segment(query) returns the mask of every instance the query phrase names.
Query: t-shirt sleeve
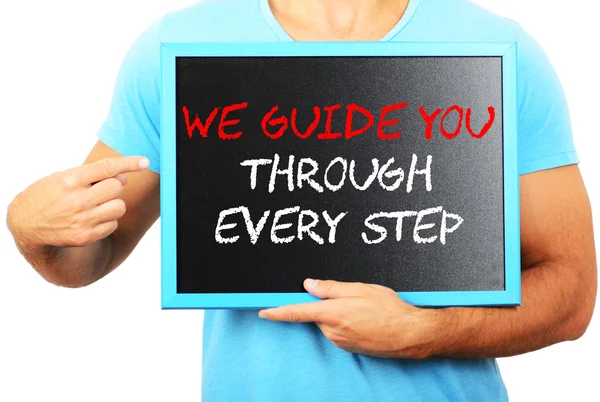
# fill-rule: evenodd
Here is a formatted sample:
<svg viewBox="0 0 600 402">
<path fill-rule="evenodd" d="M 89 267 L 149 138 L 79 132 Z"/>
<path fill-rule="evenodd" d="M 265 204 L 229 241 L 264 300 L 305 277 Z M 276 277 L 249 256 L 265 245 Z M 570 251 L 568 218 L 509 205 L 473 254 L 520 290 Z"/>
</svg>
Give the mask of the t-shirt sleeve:
<svg viewBox="0 0 600 402">
<path fill-rule="evenodd" d="M 518 126 L 519 131 L 518 154 L 519 174 L 525 174 L 540 170 L 578 163 L 578 159 L 573 140 L 570 117 L 565 95 L 562 86 L 554 69 L 540 45 L 528 34 L 523 30 L 519 28 L 517 49 L 518 93 Z"/>
<path fill-rule="evenodd" d="M 160 168 L 160 21 L 157 21 L 141 34 L 129 50 L 123 61 L 116 80 L 111 104 L 108 115 L 97 134 L 98 138 L 107 145 L 125 156 L 136 155 L 146 156 L 150 162 L 149 169 L 158 173 Z"/>
</svg>

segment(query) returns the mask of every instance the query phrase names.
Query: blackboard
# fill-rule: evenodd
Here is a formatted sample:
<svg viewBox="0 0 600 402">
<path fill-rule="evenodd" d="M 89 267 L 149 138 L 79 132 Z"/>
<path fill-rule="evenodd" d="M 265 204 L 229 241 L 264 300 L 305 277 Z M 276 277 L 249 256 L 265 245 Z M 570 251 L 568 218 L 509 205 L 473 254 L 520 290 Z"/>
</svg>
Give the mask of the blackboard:
<svg viewBox="0 0 600 402">
<path fill-rule="evenodd" d="M 252 54 L 209 55 L 197 54 L 174 55 L 170 60 L 171 73 L 163 76 L 163 87 L 173 98 L 164 101 L 165 121 L 161 139 L 172 147 L 173 160 L 161 167 L 161 178 L 174 181 L 170 187 L 161 189 L 171 208 L 161 219 L 173 223 L 174 232 L 164 228 L 163 235 L 174 234 L 175 240 L 163 237 L 163 254 L 168 246 L 170 261 L 163 260 L 163 279 L 185 303 L 163 307 L 232 308 L 263 307 L 310 300 L 301 285 L 306 277 L 381 284 L 393 289 L 418 305 L 518 304 L 518 297 L 506 269 L 516 270 L 514 221 L 518 220 L 515 131 L 511 114 L 515 105 L 508 100 L 506 54 L 434 54 L 393 55 L 377 53 L 363 45 L 361 54 L 324 55 L 307 52 L 292 55 Z"/>
</svg>

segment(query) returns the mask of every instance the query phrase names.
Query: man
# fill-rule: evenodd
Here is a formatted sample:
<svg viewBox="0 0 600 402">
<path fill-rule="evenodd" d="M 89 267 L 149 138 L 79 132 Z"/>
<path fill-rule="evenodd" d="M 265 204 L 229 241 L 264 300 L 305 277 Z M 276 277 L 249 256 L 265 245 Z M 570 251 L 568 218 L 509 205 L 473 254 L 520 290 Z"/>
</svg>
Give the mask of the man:
<svg viewBox="0 0 600 402">
<path fill-rule="evenodd" d="M 21 252 L 43 277 L 60 286 L 81 287 L 97 281 L 121 264 L 159 215 L 159 39 L 203 42 L 278 41 L 383 41 L 518 42 L 519 169 L 521 176 L 522 306 L 511 308 L 461 308 L 425 309 L 407 305 L 392 290 L 377 285 L 306 279 L 305 290 L 325 300 L 314 303 L 257 311 L 206 311 L 203 338 L 203 399 L 208 401 L 243 400 L 270 401 L 378 401 L 507 400 L 506 392 L 494 358 L 528 352 L 562 341 L 578 339 L 586 330 L 592 315 L 596 293 L 596 271 L 590 205 L 578 170 L 567 106 L 559 81 L 540 47 L 515 23 L 493 15 L 465 0 L 210 0 L 168 15 L 148 29 L 131 48 L 119 73 L 109 116 L 98 134 L 100 139 L 82 166 L 44 177 L 17 196 L 9 208 L 8 225 Z"/>
</svg>

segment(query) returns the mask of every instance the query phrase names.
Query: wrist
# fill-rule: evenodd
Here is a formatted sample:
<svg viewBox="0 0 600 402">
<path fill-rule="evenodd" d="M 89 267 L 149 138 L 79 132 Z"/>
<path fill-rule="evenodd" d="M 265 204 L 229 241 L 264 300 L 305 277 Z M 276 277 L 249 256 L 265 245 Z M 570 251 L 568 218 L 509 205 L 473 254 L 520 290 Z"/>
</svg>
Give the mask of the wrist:
<svg viewBox="0 0 600 402">
<path fill-rule="evenodd" d="M 19 203 L 18 196 L 13 199 L 13 200 L 8 206 L 7 210 L 6 223 L 7 227 L 19 249 L 26 244 L 23 239 L 22 231 L 19 222 L 18 213 Z"/>
<path fill-rule="evenodd" d="M 443 313 L 443 310 L 435 308 L 422 308 L 420 312 L 420 319 L 421 323 L 420 336 L 422 344 L 419 358 L 431 358 L 440 354 L 442 349 L 442 344 L 445 340 L 445 335 L 447 331 L 447 327 L 446 318 Z"/>
<path fill-rule="evenodd" d="M 464 348 L 469 348 L 470 341 L 476 336 L 475 331 L 479 326 L 476 319 L 476 308 L 452 307 L 433 309 L 432 312 L 435 317 L 432 321 L 434 329 L 434 338 L 431 344 L 430 357 L 440 357 L 453 356 L 461 353 Z"/>
<path fill-rule="evenodd" d="M 56 255 L 56 248 L 37 240 L 36 237 L 28 233 L 24 226 L 21 210 L 19 195 L 12 200 L 7 209 L 6 225 L 14 240 L 16 246 L 23 256 L 32 264 L 39 262 L 41 256 Z"/>
<path fill-rule="evenodd" d="M 405 317 L 399 320 L 393 328 L 394 334 L 391 338 L 393 340 L 388 349 L 388 356 L 392 358 L 406 358 L 419 360 L 434 357 L 439 353 L 444 331 L 444 317 L 442 313 L 439 309 L 431 308 L 425 308 L 410 306 L 405 305 L 398 313 L 398 317 Z M 408 321 L 405 318 L 410 317 Z"/>
</svg>

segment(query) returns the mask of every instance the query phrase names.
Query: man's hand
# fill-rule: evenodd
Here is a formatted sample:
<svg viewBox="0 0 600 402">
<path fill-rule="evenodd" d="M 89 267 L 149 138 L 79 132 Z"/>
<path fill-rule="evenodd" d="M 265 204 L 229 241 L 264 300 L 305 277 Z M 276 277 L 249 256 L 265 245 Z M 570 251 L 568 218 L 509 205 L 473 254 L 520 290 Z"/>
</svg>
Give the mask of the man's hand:
<svg viewBox="0 0 600 402">
<path fill-rule="evenodd" d="M 126 203 L 120 198 L 127 180 L 123 174 L 146 169 L 149 164 L 148 159 L 136 156 L 110 158 L 56 173 L 39 180 L 17 196 L 9 208 L 8 221 L 9 228 L 18 244 L 29 246 L 53 246 L 58 247 L 83 246 L 95 242 L 108 236 L 118 228 L 117 220 L 126 213 Z"/>
<path fill-rule="evenodd" d="M 326 300 L 310 303 L 291 305 L 259 311 L 259 317 L 277 321 L 300 322 L 315 322 L 327 338 L 336 346 L 350 352 L 382 357 L 427 358 L 432 354 L 432 345 L 437 336 L 438 314 L 436 310 L 417 308 L 403 301 L 392 289 L 375 284 L 349 283 L 327 280 L 319 281 L 308 279 L 304 282 L 305 289 L 313 295 Z"/>
<path fill-rule="evenodd" d="M 327 337 L 337 345 L 349 351 L 385 357 L 413 357 L 491 358 L 511 356 L 536 350 L 560 342 L 577 339 L 583 335 L 589 324 L 593 313 L 597 289 L 597 273 L 590 204 L 577 165 L 530 173 L 521 177 L 521 197 L 522 305 L 515 307 L 449 307 L 441 309 L 421 309 L 406 304 L 390 289 L 375 285 L 323 281 L 316 285 L 306 280 L 305 287 L 310 293 L 325 300 L 307 304 L 293 305 L 261 311 L 260 316 L 274 320 L 305 322 L 316 322 Z"/>
<path fill-rule="evenodd" d="M 159 215 L 159 175 L 148 170 L 149 159 L 140 156 L 124 157 L 99 140 L 89 154 L 83 166 L 53 174 L 38 181 L 16 196 L 8 209 L 7 224 L 21 253 L 43 278 L 56 285 L 68 287 L 79 287 L 86 286 L 100 279 L 116 268 L 127 256 Z"/>
</svg>

